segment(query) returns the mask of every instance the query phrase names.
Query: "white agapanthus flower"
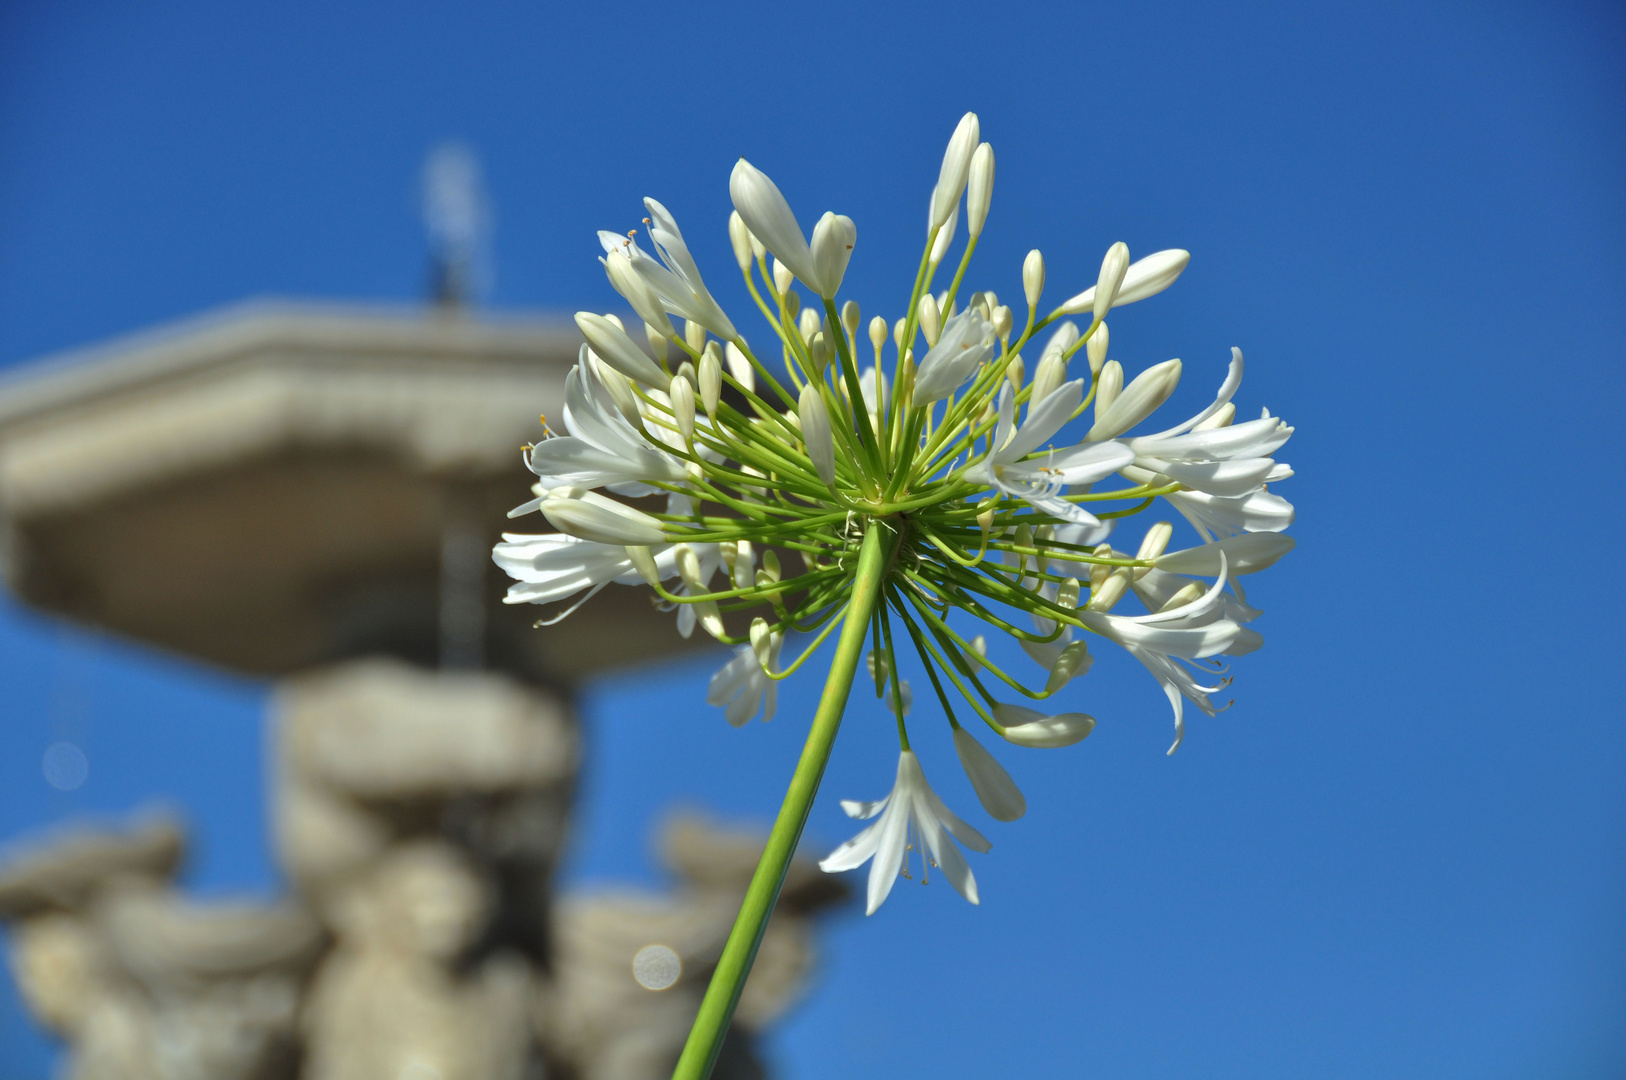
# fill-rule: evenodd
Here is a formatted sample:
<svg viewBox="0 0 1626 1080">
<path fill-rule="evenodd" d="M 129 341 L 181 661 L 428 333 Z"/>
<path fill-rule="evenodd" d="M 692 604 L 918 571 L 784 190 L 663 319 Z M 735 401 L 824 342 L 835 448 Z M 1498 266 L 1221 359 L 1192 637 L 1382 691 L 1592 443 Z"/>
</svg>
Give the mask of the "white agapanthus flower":
<svg viewBox="0 0 1626 1080">
<path fill-rule="evenodd" d="M 982 834 L 954 815 L 930 787 L 915 754 L 907 748 L 900 753 L 895 786 L 885 798 L 875 802 L 842 801 L 843 810 L 852 818 L 866 820 L 879 816 L 879 820 L 836 849 L 818 865 L 827 872 L 851 870 L 871 861 L 865 912 L 872 915 L 889 894 L 899 874 L 910 875 L 910 854 L 919 850 L 922 880 L 926 880 L 932 867 L 939 867 L 954 889 L 973 904 L 979 903 L 976 882 L 969 866 L 953 841 L 957 840 L 974 851 L 986 854 L 992 846 Z"/>
<path fill-rule="evenodd" d="M 1291 549 L 1292 506 L 1275 490 L 1293 471 L 1275 458 L 1294 430 L 1269 412 L 1237 423 L 1244 359 L 1235 349 L 1215 399 L 1172 428 L 1156 421 L 1186 370 L 1181 359 L 1109 357 L 1127 338 L 1107 336 L 1106 312 L 1166 290 L 1187 268 L 1190 253 L 1175 248 L 1135 260 L 1124 243 L 1108 244 L 1093 284 L 1046 312 L 1044 255 L 1030 250 L 1021 265 L 1021 298 L 972 290 L 972 255 L 991 215 L 995 157 L 973 113 L 957 124 L 929 193 L 926 237 L 906 307 L 864 317 L 842 290 L 859 235 L 854 221 L 833 211 L 800 219 L 773 180 L 743 158 L 731 165 L 728 238 L 748 304 L 766 317 L 754 347 L 710 288 L 674 215 L 658 200 L 645 198 L 633 229 L 598 233 L 604 274 L 633 316 L 578 312 L 584 347 L 566 383 L 563 426 L 524 452 L 537 496 L 513 513 L 539 512 L 557 532 L 506 536 L 493 557 L 514 580 L 507 602 L 568 605 L 558 620 L 609 584 L 650 586 L 686 636 L 698 628 L 733 650 L 706 693 L 732 726 L 775 715 L 779 686 L 833 641 L 829 675 L 807 730 L 809 743 L 766 858 L 789 860 L 866 649 L 876 698 L 896 723 L 901 753 L 893 793 L 877 803 L 843 803 L 853 817 L 877 819 L 820 864 L 832 872 L 871 862 L 867 909 L 875 911 L 915 852 L 974 902 L 977 886 L 954 840 L 983 853 L 989 841 L 950 812 L 926 782 L 910 740 L 945 725 L 971 789 L 994 821 L 1021 819 L 1028 803 L 1010 772 L 972 732 L 979 722 L 1011 747 L 1052 750 L 1081 743 L 1098 722 L 1084 710 L 1094 659 L 1107 645 L 1123 648 L 1149 670 L 1169 700 L 1180 746 L 1188 704 L 1211 716 L 1229 676 L 1222 664 L 1262 647 L 1241 579 L 1269 569 Z M 1011 638 L 1040 671 L 1005 669 L 999 639 Z M 920 702 L 898 668 L 904 650 L 926 671 Z M 1162 503 L 1176 510 L 1140 532 L 1130 519 Z M 760 926 L 770 893 L 757 891 L 745 903 Z M 805 645 L 783 663 L 780 648 L 790 634 Z M 1140 533 L 1139 547 L 1118 551 L 1111 539 Z"/>
<path fill-rule="evenodd" d="M 770 648 L 769 667 L 765 669 L 758 659 L 754 647 L 748 644 L 736 647 L 734 657 L 712 677 L 708 685 L 707 704 L 724 708 L 725 719 L 731 726 L 740 727 L 759 714 L 764 723 L 773 719 L 777 708 L 777 683 L 767 672 L 777 665 L 782 637 L 775 635 Z"/>
</svg>

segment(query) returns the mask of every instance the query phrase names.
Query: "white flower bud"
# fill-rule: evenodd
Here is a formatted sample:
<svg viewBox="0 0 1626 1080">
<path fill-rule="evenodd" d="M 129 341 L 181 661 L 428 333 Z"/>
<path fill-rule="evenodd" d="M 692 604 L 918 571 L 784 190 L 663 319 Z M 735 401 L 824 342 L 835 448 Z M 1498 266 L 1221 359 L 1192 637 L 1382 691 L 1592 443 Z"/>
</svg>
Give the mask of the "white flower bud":
<svg viewBox="0 0 1626 1080">
<path fill-rule="evenodd" d="M 1092 373 L 1097 374 L 1101 372 L 1106 359 L 1109 340 L 1108 325 L 1103 322 L 1098 325 L 1086 344 L 1086 350 Z"/>
<path fill-rule="evenodd" d="M 1004 727 L 1003 738 L 1017 745 L 1039 748 L 1054 748 L 1068 746 L 1080 741 L 1090 734 L 1095 724 L 1094 718 L 1082 713 L 1066 713 L 1050 716 L 1019 706 L 1000 703 L 994 705 L 992 711 L 996 720 Z"/>
<path fill-rule="evenodd" d="M 1054 537 L 1054 526 L 1047 524 L 1039 527 L 1034 531 L 1035 545 L 1038 554 L 1035 559 L 1035 565 L 1037 572 L 1044 573 L 1048 572 L 1049 558 L 1049 547 Z"/>
<path fill-rule="evenodd" d="M 994 155 L 990 144 L 984 142 L 977 147 L 972 159 L 969 172 L 967 204 L 968 235 L 975 240 L 983 229 L 990 206 L 994 176 Z"/>
<path fill-rule="evenodd" d="M 962 728 L 956 725 L 953 731 L 953 739 L 957 754 L 964 770 L 985 810 L 996 820 L 1008 822 L 1021 818 L 1026 812 L 1025 798 L 1008 773 L 988 751 Z"/>
<path fill-rule="evenodd" d="M 609 365 L 584 345 L 581 351 L 581 356 L 592 363 L 594 372 L 608 391 L 620 412 L 636 428 L 641 427 L 643 422 L 637 398 L 633 390 L 631 381 L 624 375 Z"/>
<path fill-rule="evenodd" d="M 982 635 L 978 635 L 971 640 L 969 649 L 960 649 L 970 672 L 975 673 L 981 670 L 987 653 L 987 645 L 986 638 Z"/>
<path fill-rule="evenodd" d="M 1090 566 L 1090 584 L 1092 593 L 1103 586 L 1114 568 L 1109 565 L 1093 562 Z M 1098 558 L 1112 558 L 1114 554 L 1109 543 L 1102 543 L 1095 548 L 1092 554 Z"/>
<path fill-rule="evenodd" d="M 1127 245 L 1120 241 L 1111 246 L 1103 259 L 1093 300 L 1093 317 L 1096 322 L 1102 320 L 1107 312 L 1113 306 L 1129 265 L 1129 254 Z"/>
<path fill-rule="evenodd" d="M 742 589 L 748 588 L 752 585 L 754 578 L 754 556 L 752 543 L 747 540 L 740 540 L 737 546 L 737 552 L 732 569 L 732 577 L 735 587 Z"/>
<path fill-rule="evenodd" d="M 1170 249 L 1155 253 L 1135 262 L 1128 267 L 1112 303 L 1113 308 L 1138 301 L 1165 290 L 1177 278 L 1189 262 L 1190 254 L 1186 250 Z M 1097 286 L 1093 286 L 1066 301 L 1059 310 L 1064 314 L 1075 314 L 1094 309 Z"/>
<path fill-rule="evenodd" d="M 649 547 L 638 545 L 629 545 L 625 549 L 636 570 L 645 582 L 653 587 L 659 584 L 660 576 L 656 561 Z"/>
<path fill-rule="evenodd" d="M 791 209 L 773 181 L 742 158 L 736 164 L 730 178 L 730 194 L 735 207 L 751 234 L 763 243 L 794 275 L 817 292 L 823 293 L 812 252 Z M 775 274 L 777 284 L 779 270 L 776 265 Z"/>
<path fill-rule="evenodd" d="M 606 315 L 603 317 L 617 329 L 625 333 L 625 327 L 620 317 L 612 313 Z"/>
<path fill-rule="evenodd" d="M 731 211 L 728 223 L 728 229 L 731 243 L 736 261 L 742 273 L 749 273 L 753 260 L 753 251 L 750 231 L 737 211 Z"/>
<path fill-rule="evenodd" d="M 699 352 L 704 346 L 706 339 L 707 332 L 704 326 L 693 320 L 687 320 L 685 326 L 685 340 L 692 350 Z"/>
<path fill-rule="evenodd" d="M 851 218 L 826 212 L 815 226 L 812 236 L 811 253 L 818 283 L 808 282 L 809 286 L 826 299 L 833 299 L 839 290 L 856 242 L 856 227 Z"/>
<path fill-rule="evenodd" d="M 1110 361 L 1105 363 L 1099 374 L 1094 403 L 1095 422 L 1099 424 L 1123 389 L 1123 373 L 1121 365 L 1116 361 Z"/>
<path fill-rule="evenodd" d="M 686 443 L 692 445 L 695 431 L 695 397 L 692 383 L 686 378 L 678 377 L 671 382 L 669 392 L 674 419 Z"/>
<path fill-rule="evenodd" d="M 1141 373 L 1111 402 L 1104 415 L 1098 411 L 1096 423 L 1085 436 L 1085 441 L 1094 442 L 1116 437 L 1133 427 L 1148 416 L 1166 400 L 1176 387 L 1182 371 L 1181 360 L 1175 359 L 1154 366 Z"/>
<path fill-rule="evenodd" d="M 968 112 L 962 117 L 946 148 L 932 202 L 929 228 L 936 228 L 944 224 L 956 208 L 967 182 L 971 160 L 980 141 L 979 121 L 975 113 Z"/>
<path fill-rule="evenodd" d="M 1030 399 L 1030 409 L 1063 384 L 1066 376 L 1066 364 L 1060 354 L 1051 353 L 1047 351 L 1041 360 L 1035 373 Z"/>
<path fill-rule="evenodd" d="M 1193 426 L 1192 431 L 1221 429 L 1229 426 L 1233 423 L 1236 412 L 1236 408 L 1234 402 L 1227 402 L 1211 416 Z"/>
<path fill-rule="evenodd" d="M 791 270 L 775 257 L 772 266 L 772 273 L 775 289 L 782 296 L 787 294 L 795 280 L 795 276 Z"/>
<path fill-rule="evenodd" d="M 762 566 L 758 573 L 758 585 L 765 579 L 769 582 L 776 583 L 782 580 L 780 562 L 776 552 L 771 548 L 764 551 L 761 562 Z"/>
<path fill-rule="evenodd" d="M 725 353 L 730 373 L 736 382 L 740 384 L 746 390 L 755 392 L 754 369 L 749 359 L 733 341 L 726 344 Z"/>
<path fill-rule="evenodd" d="M 686 359 L 677 368 L 674 379 L 688 380 L 692 389 L 698 385 L 698 379 L 695 366 L 690 360 Z"/>
<path fill-rule="evenodd" d="M 957 228 L 958 214 L 956 209 L 935 236 L 928 260 L 929 265 L 934 269 L 942 262 L 954 237 Z"/>
<path fill-rule="evenodd" d="M 792 318 L 796 317 L 801 308 L 801 301 L 800 296 L 796 291 L 791 291 L 783 295 L 783 302 L 785 309 Z"/>
<path fill-rule="evenodd" d="M 817 374 L 821 375 L 828 366 L 833 355 L 831 345 L 822 330 L 814 334 L 808 342 L 809 353 Z"/>
<path fill-rule="evenodd" d="M 772 635 L 770 627 L 766 619 L 760 616 L 753 619 L 750 628 L 750 641 L 756 660 L 764 671 L 771 671 L 772 655 Z"/>
<path fill-rule="evenodd" d="M 1058 605 L 1070 610 L 1076 610 L 1081 592 L 1081 586 L 1078 579 L 1070 577 L 1059 586 L 1057 600 Z"/>
<path fill-rule="evenodd" d="M 1172 524 L 1168 522 L 1158 522 L 1149 527 L 1136 554 L 1137 560 L 1154 560 L 1163 555 L 1172 536 Z M 1252 534 L 1274 536 L 1275 534 Z"/>
<path fill-rule="evenodd" d="M 720 400 L 722 380 L 721 350 L 717 342 L 713 341 L 707 344 L 698 369 L 698 382 L 702 404 L 707 416 L 715 420 Z"/>
<path fill-rule="evenodd" d="M 1013 329 L 1014 317 L 1011 309 L 1007 306 L 997 305 L 991 311 L 991 321 L 1000 340 L 1007 343 Z"/>
<path fill-rule="evenodd" d="M 884 317 L 876 316 L 870 320 L 868 328 L 868 335 L 879 362 L 888 334 L 888 327 Z"/>
<path fill-rule="evenodd" d="M 1080 640 L 1069 643 L 1061 652 L 1051 670 L 1046 685 L 1046 692 L 1053 694 L 1061 689 L 1074 678 L 1082 676 L 1088 672 L 1093 663 L 1085 641 Z"/>
<path fill-rule="evenodd" d="M 1077 324 L 1069 320 L 1061 323 L 1051 335 L 1044 347 L 1042 355 L 1046 357 L 1053 355 L 1064 356 L 1069 356 L 1080 336 Z"/>
<path fill-rule="evenodd" d="M 892 331 L 892 336 L 895 344 L 901 353 L 904 348 L 904 335 L 907 328 L 907 318 L 900 318 L 893 324 Z"/>
<path fill-rule="evenodd" d="M 1025 298 L 1030 309 L 1036 309 L 1045 284 L 1045 266 L 1042 254 L 1037 248 L 1029 252 L 1024 261 L 1022 273 Z"/>
<path fill-rule="evenodd" d="M 1006 379 L 1010 384 L 1013 392 L 1019 391 L 1022 387 L 1025 374 L 1025 362 L 1019 353 L 1007 365 L 1004 374 Z"/>
<path fill-rule="evenodd" d="M 617 546 L 634 545 L 646 546 L 667 542 L 660 522 L 642 512 L 592 491 L 563 487 L 554 489 L 542 498 L 540 509 L 549 522 L 561 532 L 589 541 Z"/>
<path fill-rule="evenodd" d="M 1159 611 L 1170 611 L 1194 602 L 1206 593 L 1206 587 L 1201 582 L 1191 582 L 1176 592 L 1160 607 Z"/>
<path fill-rule="evenodd" d="M 798 320 L 798 329 L 804 342 L 810 342 L 816 333 L 822 329 L 822 320 L 819 313 L 811 307 L 800 312 Z"/>
<path fill-rule="evenodd" d="M 1092 589 L 1090 600 L 1087 606 L 1088 610 L 1098 612 L 1109 612 L 1123 596 L 1130 586 L 1132 576 L 1130 567 L 1113 567 L 1100 586 Z"/>
<path fill-rule="evenodd" d="M 850 300 L 843 304 L 840 310 L 840 319 L 849 340 L 856 350 L 857 334 L 861 319 L 861 314 L 859 306 L 856 301 Z"/>
<path fill-rule="evenodd" d="M 942 326 L 938 303 L 935 298 L 928 294 L 921 297 L 918 307 L 918 323 L 929 347 L 935 346 L 940 338 Z"/>
<path fill-rule="evenodd" d="M 669 344 L 669 338 L 658 328 L 645 322 L 644 326 L 647 340 L 651 351 L 658 361 L 664 361 L 668 358 Z"/>
<path fill-rule="evenodd" d="M 798 414 L 803 440 L 812 463 L 819 476 L 827 485 L 834 486 L 835 478 L 835 467 L 833 441 L 828 411 L 816 385 L 809 383 L 803 389 L 800 396 Z"/>
<path fill-rule="evenodd" d="M 578 312 L 575 317 L 577 324 L 593 351 L 606 363 L 629 378 L 663 390 L 671 379 L 643 351 L 638 348 L 622 329 L 607 317 L 586 312 Z"/>
</svg>

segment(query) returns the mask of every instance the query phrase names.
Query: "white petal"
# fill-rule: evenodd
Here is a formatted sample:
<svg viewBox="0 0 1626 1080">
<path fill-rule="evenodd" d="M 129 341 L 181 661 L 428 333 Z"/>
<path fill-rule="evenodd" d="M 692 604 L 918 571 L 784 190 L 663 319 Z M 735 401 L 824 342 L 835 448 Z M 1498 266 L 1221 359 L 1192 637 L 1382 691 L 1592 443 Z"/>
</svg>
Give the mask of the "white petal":
<svg viewBox="0 0 1626 1080">
<path fill-rule="evenodd" d="M 985 810 L 996 820 L 1007 822 L 1017 820 L 1025 814 L 1026 806 L 1025 798 L 1006 770 L 973 736 L 962 728 L 955 727 L 953 735 L 956 751 L 963 768 Z"/>
<path fill-rule="evenodd" d="M 1070 418 L 1082 400 L 1083 380 L 1074 380 L 1059 387 L 1037 404 L 1030 404 L 1025 421 L 1009 444 L 1004 445 L 999 454 L 1002 460 L 1016 461 L 1026 456 L 1051 439 Z"/>
<path fill-rule="evenodd" d="M 1281 533 L 1248 533 L 1220 540 L 1198 547 L 1163 554 L 1154 560 L 1155 568 L 1174 574 L 1214 576 L 1220 573 L 1222 552 L 1231 574 L 1251 574 L 1269 567 L 1296 546 L 1292 538 Z"/>
</svg>

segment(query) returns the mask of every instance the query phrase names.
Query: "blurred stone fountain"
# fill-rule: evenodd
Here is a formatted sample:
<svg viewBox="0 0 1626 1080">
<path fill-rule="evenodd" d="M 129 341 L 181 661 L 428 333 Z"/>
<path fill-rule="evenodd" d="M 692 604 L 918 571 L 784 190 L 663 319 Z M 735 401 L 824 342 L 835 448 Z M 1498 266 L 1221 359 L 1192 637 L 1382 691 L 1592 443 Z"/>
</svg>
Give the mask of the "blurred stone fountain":
<svg viewBox="0 0 1626 1080">
<path fill-rule="evenodd" d="M 486 214 L 472 157 L 449 149 L 432 156 L 425 180 L 436 306 L 429 311 L 257 303 L 25 367 L 0 382 L 0 550 L 9 587 L 25 602 L 79 623 L 248 675 L 277 679 L 269 712 L 274 842 L 291 890 L 279 904 L 197 904 L 173 883 L 187 846 L 184 824 L 169 817 L 76 829 L 0 858 L 0 918 L 12 927 L 11 969 L 35 1018 L 66 1041 L 72 1080 L 530 1080 L 637 1080 L 668 1076 L 763 840 L 691 816 L 668 821 L 658 847 L 677 884 L 669 894 L 553 895 L 553 873 L 567 837 L 580 747 L 572 694 L 590 676 L 690 647 L 637 589 L 608 589 L 562 625 L 534 630 L 535 611 L 488 602 L 503 592 L 488 556 L 509 508 L 530 496 L 518 447 L 539 434 L 538 413 L 557 413 L 580 340 L 568 320 L 476 318 L 465 304 L 480 279 Z M 766 1076 L 752 1038 L 796 999 L 813 963 L 812 915 L 842 898 L 841 886 L 799 863 L 785 887 L 717 1076 Z"/>
</svg>

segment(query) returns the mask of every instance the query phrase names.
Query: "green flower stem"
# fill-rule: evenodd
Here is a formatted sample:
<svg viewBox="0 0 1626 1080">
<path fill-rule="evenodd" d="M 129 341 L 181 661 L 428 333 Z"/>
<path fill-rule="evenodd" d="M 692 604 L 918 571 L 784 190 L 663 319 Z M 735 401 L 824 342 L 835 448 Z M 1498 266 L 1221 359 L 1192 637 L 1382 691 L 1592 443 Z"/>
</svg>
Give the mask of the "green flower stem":
<svg viewBox="0 0 1626 1080">
<path fill-rule="evenodd" d="M 854 575 L 849 606 L 820 702 L 789 788 L 674 1073 L 674 1080 L 707 1080 L 716 1061 L 817 792 L 837 732 L 863 650 L 863 644 L 900 536 L 890 527 L 873 519 L 866 529 Z"/>
</svg>

